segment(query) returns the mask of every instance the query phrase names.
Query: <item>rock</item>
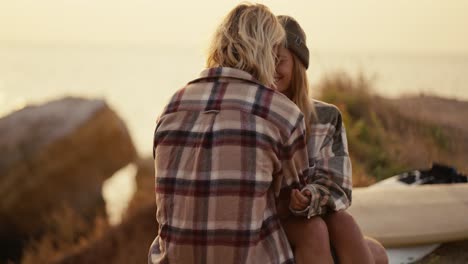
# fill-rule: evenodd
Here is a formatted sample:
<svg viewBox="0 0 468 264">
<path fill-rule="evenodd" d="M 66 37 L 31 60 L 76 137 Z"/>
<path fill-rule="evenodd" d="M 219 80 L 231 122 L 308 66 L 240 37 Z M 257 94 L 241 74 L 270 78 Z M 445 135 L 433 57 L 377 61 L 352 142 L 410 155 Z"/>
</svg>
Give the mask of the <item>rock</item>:
<svg viewBox="0 0 468 264">
<path fill-rule="evenodd" d="M 149 192 L 154 196 L 155 192 L 154 190 L 155 180 L 155 172 L 154 159 L 151 157 L 147 157 L 145 158 L 141 158 L 137 160 L 136 164 L 138 169 L 137 170 L 136 176 L 135 178 L 138 191 Z"/>
<path fill-rule="evenodd" d="M 126 127 L 122 120 L 101 100 L 89 100 L 69 97 L 37 106 L 29 106 L 0 119 L 0 239 L 3 243 L 11 245 L 15 241 L 40 234 L 46 224 L 48 214 L 63 205 L 69 206 L 92 220 L 97 211 L 104 211 L 104 203 L 101 192 L 102 183 L 116 171 L 136 158 L 136 151 Z"/>
<path fill-rule="evenodd" d="M 129 203 L 123 218 L 130 216 L 140 209 L 140 207 L 149 203 L 155 203 L 155 179 L 154 160 L 151 156 L 146 158 L 142 158 L 137 160 L 136 164 L 137 170 L 135 178 L 136 184 L 136 190 L 132 198 Z"/>
</svg>

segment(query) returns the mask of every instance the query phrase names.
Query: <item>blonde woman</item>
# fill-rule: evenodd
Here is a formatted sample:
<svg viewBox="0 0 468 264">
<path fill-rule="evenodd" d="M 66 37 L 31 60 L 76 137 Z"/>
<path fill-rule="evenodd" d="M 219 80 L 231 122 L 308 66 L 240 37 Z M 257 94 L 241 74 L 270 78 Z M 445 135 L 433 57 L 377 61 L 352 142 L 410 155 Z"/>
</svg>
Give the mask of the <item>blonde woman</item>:
<svg viewBox="0 0 468 264">
<path fill-rule="evenodd" d="M 303 116 L 299 108 L 284 95 L 270 88 L 274 84 L 276 49 L 284 43 L 285 33 L 277 18 L 262 4 L 240 4 L 228 14 L 216 31 L 207 61 L 208 68 L 197 78 L 175 93 L 158 120 L 155 130 L 153 152 L 155 163 L 156 216 L 159 226 L 159 232 L 149 251 L 148 263 L 220 263 L 227 264 L 250 263 L 294 263 L 293 255 L 277 214 L 275 202 L 281 187 L 300 188 L 308 168 L 308 163 Z"/>
<path fill-rule="evenodd" d="M 297 263 L 333 263 L 329 240 L 334 250 L 334 258 L 338 258 L 339 263 L 388 263 L 387 257 L 384 249 L 377 241 L 370 239 L 365 240 L 358 226 L 352 217 L 345 211 L 351 204 L 352 182 L 351 162 L 348 154 L 346 134 L 343 125 L 340 112 L 335 106 L 318 101 L 309 99 L 309 86 L 305 70 L 309 67 L 309 53 L 306 43 L 306 35 L 296 20 L 287 16 L 279 16 L 278 19 L 285 29 L 287 36 L 286 46 L 279 49 L 279 61 L 277 67 L 276 84 L 277 90 L 289 97 L 303 112 L 305 117 L 310 170 L 308 185 L 301 190 L 293 189 L 285 195 L 290 198 L 289 208 L 296 216 L 289 216 L 282 221 L 287 235 L 293 247 Z"/>
</svg>

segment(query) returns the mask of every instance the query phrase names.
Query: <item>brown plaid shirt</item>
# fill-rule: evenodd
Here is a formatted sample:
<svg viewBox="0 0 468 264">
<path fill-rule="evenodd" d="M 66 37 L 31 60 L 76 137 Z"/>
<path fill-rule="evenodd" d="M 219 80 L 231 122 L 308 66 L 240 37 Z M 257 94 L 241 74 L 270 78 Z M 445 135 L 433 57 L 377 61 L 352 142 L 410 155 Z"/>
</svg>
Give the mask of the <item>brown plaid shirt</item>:
<svg viewBox="0 0 468 264">
<path fill-rule="evenodd" d="M 203 71 L 200 78 L 193 81 L 174 95 L 158 120 L 154 138 L 154 151 L 156 174 L 156 186 L 157 220 L 159 224 L 159 233 L 150 248 L 149 263 L 290 263 L 294 263 L 292 252 L 277 215 L 275 200 L 283 186 L 298 188 L 304 187 L 309 168 L 303 116 L 298 108 L 285 96 L 260 84 L 249 73 L 231 68 L 213 68 Z"/>
</svg>

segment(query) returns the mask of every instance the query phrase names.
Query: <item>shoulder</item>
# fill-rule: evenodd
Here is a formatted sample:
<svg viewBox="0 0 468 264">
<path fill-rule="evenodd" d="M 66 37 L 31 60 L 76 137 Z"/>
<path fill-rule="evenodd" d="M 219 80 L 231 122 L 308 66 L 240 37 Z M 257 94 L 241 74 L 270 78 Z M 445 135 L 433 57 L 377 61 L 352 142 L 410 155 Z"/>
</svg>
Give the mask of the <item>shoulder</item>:
<svg viewBox="0 0 468 264">
<path fill-rule="evenodd" d="M 315 109 L 316 115 L 316 120 L 313 122 L 316 124 L 333 124 L 334 126 L 338 126 L 341 127 L 342 119 L 342 115 L 340 111 L 337 106 L 318 100 L 312 99 L 311 102 L 313 109 Z"/>
<path fill-rule="evenodd" d="M 288 97 L 283 94 L 272 89 L 267 87 L 260 86 L 259 88 L 261 92 L 256 94 L 255 102 L 253 106 L 255 112 L 263 112 L 261 111 L 255 111 L 257 107 L 255 106 L 260 106 L 260 109 L 265 109 L 265 115 L 261 117 L 263 117 L 274 123 L 283 130 L 283 132 L 287 137 L 297 129 L 305 131 L 304 116 L 302 112 L 295 103 L 291 101 Z"/>
</svg>

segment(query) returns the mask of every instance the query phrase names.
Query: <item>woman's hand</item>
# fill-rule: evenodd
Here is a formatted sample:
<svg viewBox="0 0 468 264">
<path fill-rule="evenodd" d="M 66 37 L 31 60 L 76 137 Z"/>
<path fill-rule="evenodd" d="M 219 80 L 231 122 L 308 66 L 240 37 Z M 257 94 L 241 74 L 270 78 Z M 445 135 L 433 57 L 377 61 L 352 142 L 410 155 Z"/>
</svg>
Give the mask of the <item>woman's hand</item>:
<svg viewBox="0 0 468 264">
<path fill-rule="evenodd" d="M 309 190 L 305 190 L 302 194 L 299 190 L 295 189 L 291 191 L 290 200 L 290 208 L 297 211 L 301 211 L 305 209 L 310 203 L 310 200 L 311 194 Z"/>
</svg>

